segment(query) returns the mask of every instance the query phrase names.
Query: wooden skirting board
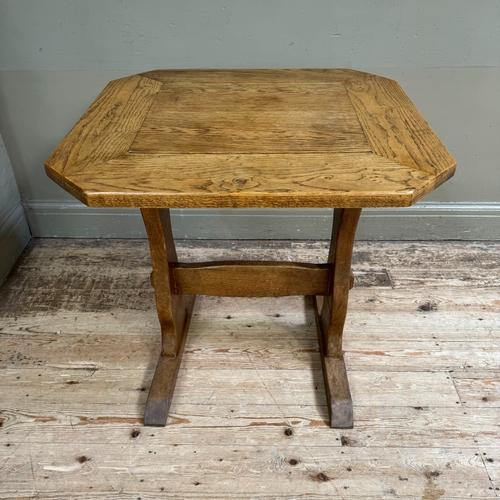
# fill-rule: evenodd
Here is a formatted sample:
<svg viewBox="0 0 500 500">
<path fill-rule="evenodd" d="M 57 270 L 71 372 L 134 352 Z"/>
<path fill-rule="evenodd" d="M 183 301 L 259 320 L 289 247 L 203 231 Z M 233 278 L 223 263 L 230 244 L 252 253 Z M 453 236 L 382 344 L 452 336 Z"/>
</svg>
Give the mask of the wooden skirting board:
<svg viewBox="0 0 500 500">
<path fill-rule="evenodd" d="M 122 499 L 193 498 L 324 499 L 328 498 L 483 499 L 499 496 L 500 480 L 500 243 L 487 242 L 357 242 L 352 256 L 355 285 L 350 294 L 343 347 L 353 403 L 354 428 L 330 429 L 313 301 L 302 297 L 234 298 L 198 296 L 192 315 L 167 427 L 143 427 L 144 411 L 160 348 L 159 328 L 149 276 L 151 264 L 146 240 L 33 240 L 0 292 L 0 498 L 56 500 L 62 498 Z M 327 261 L 328 242 L 303 241 L 221 242 L 177 241 L 180 261 L 275 260 L 319 264 Z"/>
</svg>

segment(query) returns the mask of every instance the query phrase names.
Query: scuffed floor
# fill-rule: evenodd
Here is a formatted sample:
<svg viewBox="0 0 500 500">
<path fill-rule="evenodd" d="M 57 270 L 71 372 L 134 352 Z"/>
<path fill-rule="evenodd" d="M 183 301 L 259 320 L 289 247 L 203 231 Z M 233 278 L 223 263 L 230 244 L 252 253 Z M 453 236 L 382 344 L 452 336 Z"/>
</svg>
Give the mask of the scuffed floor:
<svg viewBox="0 0 500 500">
<path fill-rule="evenodd" d="M 341 431 L 329 428 L 313 311 L 305 298 L 249 299 L 198 297 L 167 428 L 143 428 L 141 419 L 159 348 L 159 330 L 149 278 L 150 264 L 146 240 L 34 240 L 0 292 L 0 498 L 153 500 L 159 498 L 358 499 L 403 498 L 407 499 L 492 498 L 500 494 L 500 242 L 356 242 L 353 263 L 356 282 L 351 294 L 343 345 L 355 409 L 355 429 Z M 326 260 L 326 242 L 179 241 L 177 250 L 181 260 L 268 259 L 319 262 Z"/>
</svg>

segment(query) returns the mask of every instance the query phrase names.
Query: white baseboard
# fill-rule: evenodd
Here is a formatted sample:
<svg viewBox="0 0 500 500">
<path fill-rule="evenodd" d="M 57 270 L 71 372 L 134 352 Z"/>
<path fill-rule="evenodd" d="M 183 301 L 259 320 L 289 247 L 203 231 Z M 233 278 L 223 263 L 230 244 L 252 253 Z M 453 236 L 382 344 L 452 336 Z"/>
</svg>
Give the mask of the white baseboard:
<svg viewBox="0 0 500 500">
<path fill-rule="evenodd" d="M 500 203 L 418 203 L 410 208 L 364 209 L 357 235 L 357 240 L 500 240 Z M 221 210 L 177 209 L 172 211 L 174 237 L 181 239 L 327 239 L 330 237 L 332 209 L 282 209 L 276 210 L 262 209 L 227 209 Z M 119 238 L 142 238 L 146 237 L 139 209 L 113 209 L 89 208 L 78 202 L 29 201 L 25 203 L 25 210 L 34 237 Z"/>
</svg>

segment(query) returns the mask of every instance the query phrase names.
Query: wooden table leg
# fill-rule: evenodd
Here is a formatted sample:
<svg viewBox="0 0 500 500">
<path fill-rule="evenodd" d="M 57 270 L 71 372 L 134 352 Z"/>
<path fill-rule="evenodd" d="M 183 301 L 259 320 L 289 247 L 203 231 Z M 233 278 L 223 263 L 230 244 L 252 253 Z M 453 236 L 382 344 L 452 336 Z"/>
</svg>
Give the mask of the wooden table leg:
<svg viewBox="0 0 500 500">
<path fill-rule="evenodd" d="M 177 259 L 171 227 L 169 209 L 141 209 L 142 214 L 148 236 L 152 262 L 152 283 L 155 290 L 156 306 L 161 329 L 162 346 L 160 356 L 149 392 L 145 411 L 144 424 L 148 426 L 165 426 L 173 394 L 194 304 L 195 295 L 180 295 L 174 293 L 175 288 L 173 278 L 172 264 L 177 263 Z"/>
<path fill-rule="evenodd" d="M 316 300 L 314 300 L 320 349 L 325 382 L 325 386 L 330 416 L 330 427 L 335 428 L 351 428 L 353 424 L 353 407 L 342 350 L 342 337 L 347 309 L 349 289 L 352 287 L 351 268 L 352 253 L 356 229 L 362 209 L 334 209 L 334 216 L 331 243 L 328 262 L 332 264 L 329 287 L 329 294 L 324 297 L 321 313 L 318 309 Z"/>
</svg>

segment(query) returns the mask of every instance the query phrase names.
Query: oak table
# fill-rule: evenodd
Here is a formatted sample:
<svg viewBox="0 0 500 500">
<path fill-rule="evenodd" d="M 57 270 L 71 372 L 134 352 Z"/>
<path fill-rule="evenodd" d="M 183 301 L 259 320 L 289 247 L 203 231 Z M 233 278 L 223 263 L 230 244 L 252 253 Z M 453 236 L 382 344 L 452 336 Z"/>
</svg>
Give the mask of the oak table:
<svg viewBox="0 0 500 500">
<path fill-rule="evenodd" d="M 174 389 L 196 294 L 263 297 L 295 295 L 323 296 L 321 311 L 314 299 L 318 333 L 331 427 L 348 428 L 353 426 L 352 401 L 342 352 L 342 337 L 349 291 L 353 283 L 350 265 L 356 228 L 363 207 L 396 207 L 412 205 L 452 176 L 457 164 L 395 80 L 350 70 L 158 70 L 111 81 L 44 164 L 48 176 L 78 199 L 91 207 L 140 207 L 148 236 L 153 268 L 151 279 L 155 292 L 162 341 L 161 352 L 147 400 L 144 425 L 165 425 Z M 319 265 L 286 262 L 240 261 L 192 263 L 178 263 L 170 222 L 169 208 L 334 208 L 333 228 L 328 261 Z"/>
</svg>

